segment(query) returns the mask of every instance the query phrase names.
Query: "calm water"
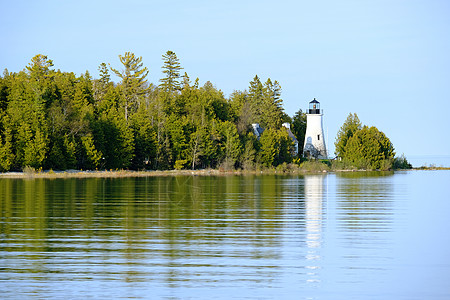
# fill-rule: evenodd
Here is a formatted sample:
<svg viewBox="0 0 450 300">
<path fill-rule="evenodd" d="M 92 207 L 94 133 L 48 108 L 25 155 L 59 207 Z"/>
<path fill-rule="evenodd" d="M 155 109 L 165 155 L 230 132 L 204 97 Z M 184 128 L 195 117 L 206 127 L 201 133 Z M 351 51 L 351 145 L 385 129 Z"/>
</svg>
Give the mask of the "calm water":
<svg viewBox="0 0 450 300">
<path fill-rule="evenodd" d="M 22 180 L 0 179 L 0 297 L 4 299 L 71 299 L 100 298 L 231 299 L 450 299 L 450 171 L 409 171 L 394 173 L 354 173 L 319 175 L 291 176 L 169 177 L 150 178 Z"/>
</svg>

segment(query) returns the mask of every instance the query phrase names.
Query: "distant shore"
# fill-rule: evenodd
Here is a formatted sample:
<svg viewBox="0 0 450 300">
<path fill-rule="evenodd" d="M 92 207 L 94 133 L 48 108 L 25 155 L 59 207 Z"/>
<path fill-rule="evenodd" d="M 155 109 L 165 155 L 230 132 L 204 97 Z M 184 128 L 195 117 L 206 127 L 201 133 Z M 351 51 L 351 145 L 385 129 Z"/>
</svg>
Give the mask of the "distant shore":
<svg viewBox="0 0 450 300">
<path fill-rule="evenodd" d="M 77 170 L 55 171 L 13 172 L 0 173 L 0 178 L 23 179 L 30 178 L 46 178 L 50 179 L 55 178 L 108 178 L 134 177 L 183 176 L 217 176 L 240 175 L 268 175 L 273 174 L 284 175 L 329 173 L 352 172 L 369 172 L 368 170 L 301 170 L 303 169 L 283 171 L 274 169 L 256 170 L 232 170 L 210 169 L 204 169 L 200 170 L 151 170 L 147 171 L 117 170 L 89 171 Z M 418 170 L 450 170 L 450 167 L 421 167 L 410 169 L 411 171 Z M 370 172 L 385 172 L 387 171 L 377 171 L 371 170 Z"/>
</svg>

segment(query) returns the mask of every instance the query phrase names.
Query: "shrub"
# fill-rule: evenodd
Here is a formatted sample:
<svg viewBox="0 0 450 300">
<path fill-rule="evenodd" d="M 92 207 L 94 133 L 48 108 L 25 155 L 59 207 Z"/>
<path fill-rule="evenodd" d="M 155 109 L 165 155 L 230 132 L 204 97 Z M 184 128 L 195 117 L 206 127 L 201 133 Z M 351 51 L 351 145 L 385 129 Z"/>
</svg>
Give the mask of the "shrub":
<svg viewBox="0 0 450 300">
<path fill-rule="evenodd" d="M 176 160 L 174 165 L 174 169 L 176 170 L 180 170 L 184 168 L 187 163 L 187 160 Z"/>
<path fill-rule="evenodd" d="M 412 165 L 409 163 L 403 153 L 400 157 L 395 157 L 393 163 L 393 168 L 396 169 L 412 169 Z"/>
</svg>

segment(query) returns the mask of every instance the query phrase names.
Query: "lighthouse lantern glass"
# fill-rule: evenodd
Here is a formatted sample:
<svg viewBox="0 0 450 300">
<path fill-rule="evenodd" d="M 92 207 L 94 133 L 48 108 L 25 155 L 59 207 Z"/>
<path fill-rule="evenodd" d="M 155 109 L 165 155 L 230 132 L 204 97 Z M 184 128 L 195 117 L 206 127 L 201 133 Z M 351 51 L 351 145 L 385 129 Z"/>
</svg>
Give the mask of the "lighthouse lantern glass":
<svg viewBox="0 0 450 300">
<path fill-rule="evenodd" d="M 309 103 L 309 113 L 312 114 L 320 114 L 320 103 L 315 99 Z"/>
</svg>

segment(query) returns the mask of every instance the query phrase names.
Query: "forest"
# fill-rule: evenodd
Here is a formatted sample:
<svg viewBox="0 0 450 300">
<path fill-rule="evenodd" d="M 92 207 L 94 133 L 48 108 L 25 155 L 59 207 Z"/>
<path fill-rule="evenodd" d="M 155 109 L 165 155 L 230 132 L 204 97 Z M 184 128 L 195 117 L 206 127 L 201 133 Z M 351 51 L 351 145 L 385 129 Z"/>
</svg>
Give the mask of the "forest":
<svg viewBox="0 0 450 300">
<path fill-rule="evenodd" d="M 272 168 L 284 163 L 290 163 L 295 157 L 293 143 L 282 123 L 287 122 L 292 124 L 291 130 L 299 141 L 299 153 L 301 153 L 306 125 L 306 117 L 301 108 L 292 118 L 284 112 L 280 83 L 271 79 L 262 80 L 256 75 L 250 82 L 247 90 L 233 92 L 228 98 L 208 80 L 203 86 L 199 86 L 199 79 L 191 80 L 182 67 L 175 53 L 169 50 L 162 55 L 161 78 L 157 85 L 146 80 L 149 70 L 144 65 L 141 58 L 130 51 L 118 56 L 122 67 L 117 70 L 104 62 L 99 65 L 99 78 L 94 80 L 88 71 L 78 76 L 72 73 L 53 69 L 53 60 L 42 54 L 35 55 L 22 71 L 15 73 L 5 70 L 0 78 L 0 172 L 19 171 L 27 167 L 39 170 L 65 170 L 69 169 L 88 170 L 104 169 L 159 170 L 217 168 L 250 170 L 262 167 Z M 265 130 L 258 140 L 253 133 L 251 123 L 259 123 Z M 111 75 L 117 76 L 119 83 L 112 82 Z"/>
</svg>

